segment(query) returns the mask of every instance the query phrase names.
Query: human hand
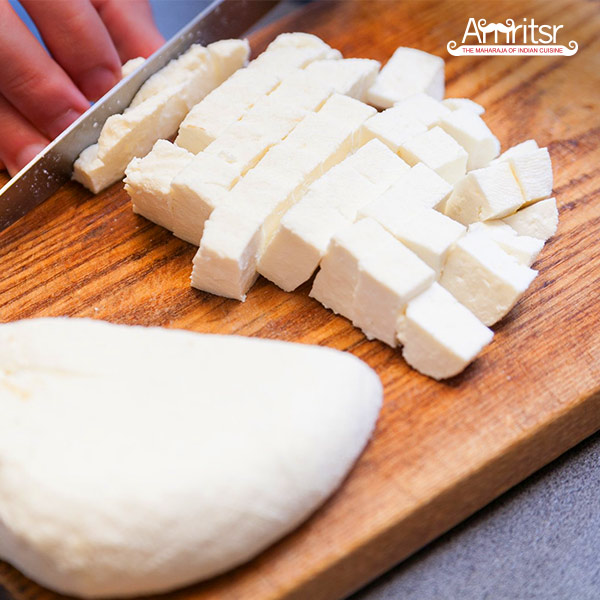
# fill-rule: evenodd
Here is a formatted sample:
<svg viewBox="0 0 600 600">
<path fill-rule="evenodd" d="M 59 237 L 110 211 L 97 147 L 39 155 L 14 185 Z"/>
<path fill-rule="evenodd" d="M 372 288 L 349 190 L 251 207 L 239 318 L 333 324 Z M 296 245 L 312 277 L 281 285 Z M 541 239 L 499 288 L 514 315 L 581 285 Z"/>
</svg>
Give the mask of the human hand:
<svg viewBox="0 0 600 600">
<path fill-rule="evenodd" d="M 148 0 L 21 0 L 21 3 L 36 25 L 51 55 L 48 54 L 6 0 L 0 0 L 0 145 L 0 170 L 5 165 L 11 175 L 15 174 L 90 106 L 90 102 L 98 99 L 121 79 L 121 63 L 138 56 L 147 57 L 165 42 L 155 25 Z"/>
</svg>

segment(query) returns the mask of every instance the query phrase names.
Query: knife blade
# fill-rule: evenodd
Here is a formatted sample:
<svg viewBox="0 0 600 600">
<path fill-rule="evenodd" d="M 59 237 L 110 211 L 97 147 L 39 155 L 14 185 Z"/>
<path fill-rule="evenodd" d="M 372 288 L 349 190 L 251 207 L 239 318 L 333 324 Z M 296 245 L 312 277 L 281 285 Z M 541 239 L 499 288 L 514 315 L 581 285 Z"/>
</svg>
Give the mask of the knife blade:
<svg viewBox="0 0 600 600">
<path fill-rule="evenodd" d="M 260 20 L 280 0 L 216 0 L 158 50 L 139 68 L 120 82 L 74 122 L 18 173 L 0 190 L 0 232 L 55 193 L 71 176 L 74 161 L 85 148 L 97 142 L 103 125 L 109 116 L 121 112 L 129 105 L 135 94 L 146 80 L 172 60 L 184 52 L 194 43 L 207 44 L 224 38 L 239 37 Z"/>
</svg>

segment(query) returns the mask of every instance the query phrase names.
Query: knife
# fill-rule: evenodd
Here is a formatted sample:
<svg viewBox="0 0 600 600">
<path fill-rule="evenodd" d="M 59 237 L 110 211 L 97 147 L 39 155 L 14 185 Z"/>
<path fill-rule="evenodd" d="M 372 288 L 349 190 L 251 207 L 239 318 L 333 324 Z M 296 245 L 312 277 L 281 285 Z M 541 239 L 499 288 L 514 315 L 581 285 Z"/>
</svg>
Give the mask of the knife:
<svg viewBox="0 0 600 600">
<path fill-rule="evenodd" d="M 97 142 L 103 125 L 109 116 L 121 112 L 129 105 L 135 94 L 146 80 L 172 60 L 184 52 L 194 43 L 205 45 L 224 38 L 239 37 L 254 25 L 272 8 L 277 4 L 279 0 L 216 0 L 151 56 L 140 67 L 114 87 L 63 132 L 27 165 L 16 174 L 0 191 L 0 232 L 6 228 L 52 195 L 71 178 L 74 161 L 85 148 Z"/>
</svg>

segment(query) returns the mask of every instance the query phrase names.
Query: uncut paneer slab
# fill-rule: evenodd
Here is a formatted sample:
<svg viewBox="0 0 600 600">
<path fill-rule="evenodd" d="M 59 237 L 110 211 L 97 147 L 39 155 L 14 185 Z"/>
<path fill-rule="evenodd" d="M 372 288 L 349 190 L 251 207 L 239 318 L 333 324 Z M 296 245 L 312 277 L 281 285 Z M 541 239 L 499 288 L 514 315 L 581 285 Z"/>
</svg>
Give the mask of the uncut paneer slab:
<svg viewBox="0 0 600 600">
<path fill-rule="evenodd" d="M 158 139 L 167 138 L 174 134 L 187 113 L 194 105 L 246 63 L 249 52 L 248 42 L 244 40 L 223 40 L 205 47 L 194 45 L 185 53 L 154 74 L 140 89 L 127 109 L 121 114 L 112 115 L 106 120 L 97 143 L 85 149 L 74 163 L 73 178 L 96 194 L 122 177 L 129 162 L 135 157 L 145 156 Z"/>
<path fill-rule="evenodd" d="M 255 168 L 250 171 L 231 191 L 225 203 L 215 209 L 206 223 L 200 247 L 194 259 L 192 285 L 196 288 L 244 301 L 247 291 L 257 277 L 257 265 L 263 251 L 276 229 L 283 214 L 301 197 L 312 182 L 346 157 L 358 142 L 358 132 L 363 122 L 374 113 L 375 109 L 347 96 L 334 94 L 317 113 L 310 114 L 279 144 L 273 146 Z"/>
<path fill-rule="evenodd" d="M 171 200 L 175 218 L 172 233 L 189 242 L 199 246 L 203 232 L 204 223 L 214 209 L 222 203 L 228 192 L 247 171 L 254 167 L 269 149 L 286 137 L 307 114 L 318 110 L 333 92 L 351 95 L 361 95 L 379 67 L 378 62 L 365 59 L 319 60 L 303 70 L 296 70 L 288 74 L 273 91 L 259 100 L 238 120 L 232 124 L 201 152 L 173 178 L 171 188 Z M 138 206 L 139 213 L 144 214 L 142 207 Z"/>
<path fill-rule="evenodd" d="M 326 251 L 330 241 L 337 231 L 355 220 L 357 212 L 363 205 L 380 196 L 409 166 L 378 140 L 371 140 L 314 182 L 303 197 L 284 215 L 276 232 L 265 248 L 259 261 L 258 272 L 286 291 L 292 291 L 311 277 Z"/>
<path fill-rule="evenodd" d="M 279 35 L 258 58 L 250 62 L 247 68 L 239 70 L 192 108 L 181 124 L 175 143 L 196 154 L 204 149 L 257 102 L 275 88 L 286 74 L 305 67 L 312 62 L 323 59 L 333 60 L 341 58 L 341 54 L 314 35 L 298 32 Z"/>
</svg>

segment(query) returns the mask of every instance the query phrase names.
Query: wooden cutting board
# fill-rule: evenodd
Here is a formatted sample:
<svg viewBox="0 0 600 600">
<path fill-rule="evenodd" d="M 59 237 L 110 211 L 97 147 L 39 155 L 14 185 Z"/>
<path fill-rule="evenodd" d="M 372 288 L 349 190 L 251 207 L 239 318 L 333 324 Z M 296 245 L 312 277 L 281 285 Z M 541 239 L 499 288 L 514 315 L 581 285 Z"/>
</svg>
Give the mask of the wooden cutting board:
<svg viewBox="0 0 600 600">
<path fill-rule="evenodd" d="M 385 403 L 373 440 L 342 488 L 306 524 L 248 564 L 214 580 L 169 595 L 180 600 L 334 600 L 343 597 L 397 563 L 590 434 L 600 427 L 600 332 L 598 310 L 600 299 L 600 12 L 595 2 L 390 1 L 317 2 L 253 35 L 251 44 L 257 53 L 279 32 L 299 30 L 315 33 L 347 55 L 386 60 L 398 45 L 414 46 L 447 58 L 447 96 L 467 96 L 486 106 L 485 119 L 506 148 L 531 136 L 551 150 L 560 215 L 559 231 L 543 251 L 536 265 L 540 272 L 527 294 L 495 330 L 495 339 L 478 360 L 460 376 L 441 384 L 408 369 L 397 350 L 366 340 L 358 330 L 308 297 L 308 284 L 291 295 L 260 279 L 244 304 L 195 291 L 188 286 L 194 248 L 133 213 L 120 184 L 95 197 L 73 183 L 0 235 L 0 318 L 3 322 L 21 318 L 63 315 L 98 318 L 120 323 L 154 325 L 206 332 L 233 333 L 332 346 L 352 352 L 377 370 L 385 386 Z M 450 39 L 460 41 L 469 16 L 495 21 L 535 17 L 536 23 L 564 24 L 559 43 L 577 40 L 580 51 L 573 57 L 449 57 L 445 46 Z M 58 597 L 35 586 L 6 564 L 0 563 L 0 580 L 17 599 L 51 600 Z"/>
</svg>

